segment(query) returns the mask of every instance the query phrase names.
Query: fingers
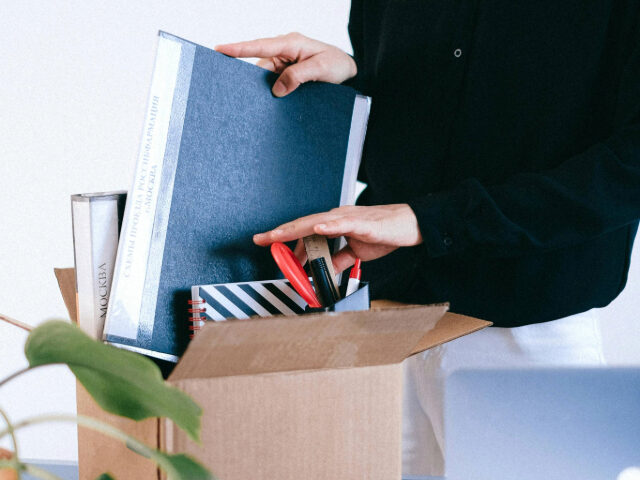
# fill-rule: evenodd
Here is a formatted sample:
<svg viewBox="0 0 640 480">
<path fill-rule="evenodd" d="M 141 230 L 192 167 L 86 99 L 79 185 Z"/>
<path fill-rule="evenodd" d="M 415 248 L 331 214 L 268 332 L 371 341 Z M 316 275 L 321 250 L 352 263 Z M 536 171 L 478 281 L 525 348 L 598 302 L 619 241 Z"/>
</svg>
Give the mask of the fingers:
<svg viewBox="0 0 640 480">
<path fill-rule="evenodd" d="M 224 54 L 235 57 L 256 57 L 260 58 L 256 65 L 275 72 L 282 72 L 272 88 L 274 96 L 283 97 L 295 90 L 301 83 L 320 80 L 340 83 L 344 75 L 340 73 L 343 68 L 338 68 L 342 63 L 335 60 L 337 49 L 333 47 L 334 55 L 324 55 L 328 46 L 297 33 L 292 33 L 281 36 L 215 46 L 216 50 Z M 342 52 L 342 56 L 349 57 Z"/>
<path fill-rule="evenodd" d="M 339 273 L 345 270 L 354 264 L 357 257 L 349 245 L 342 249 L 332 256 L 332 260 L 334 267 L 335 272 Z"/>
<path fill-rule="evenodd" d="M 255 244 L 262 246 L 268 246 L 275 242 L 287 242 L 300 239 L 306 236 L 314 234 L 313 223 L 308 224 L 300 222 L 294 225 L 288 224 L 279 227 L 271 231 L 254 235 L 253 239 Z"/>
<path fill-rule="evenodd" d="M 374 241 L 374 234 L 371 221 L 351 216 L 344 216 L 331 220 L 324 223 L 319 223 L 314 226 L 314 233 L 331 237 L 342 236 L 348 236 L 363 241 Z"/>
<path fill-rule="evenodd" d="M 273 72 L 276 72 L 276 67 L 274 62 L 272 58 L 260 58 L 256 63 L 256 65 L 262 68 L 269 70 Z"/>
<path fill-rule="evenodd" d="M 374 242 L 377 236 L 375 230 L 377 225 L 374 221 L 359 217 L 357 214 L 353 214 L 353 209 L 361 208 L 345 206 L 326 212 L 306 216 L 279 226 L 270 231 L 254 235 L 254 242 L 261 246 L 267 246 L 274 242 L 286 242 L 296 240 L 315 233 L 333 238 L 345 235 L 365 242 Z"/>
<path fill-rule="evenodd" d="M 256 57 L 264 58 L 268 57 L 283 56 L 293 60 L 297 58 L 301 48 L 305 43 L 305 37 L 299 34 L 290 34 L 281 36 L 220 45 L 216 46 L 215 50 L 226 55 L 239 58 Z"/>
<path fill-rule="evenodd" d="M 335 218 L 337 214 L 330 212 L 323 212 L 325 213 L 316 214 L 303 217 L 275 228 L 275 229 L 267 232 L 254 235 L 253 239 L 256 244 L 262 246 L 267 246 L 275 242 L 286 242 L 303 238 L 314 233 L 314 226 L 319 223 L 327 222 Z"/>
<path fill-rule="evenodd" d="M 303 240 L 300 238 L 297 242 L 293 252 L 296 257 L 300 262 L 303 266 L 305 264 L 307 260 L 307 256 L 306 251 Z"/>
<path fill-rule="evenodd" d="M 269 70 L 275 73 L 280 73 L 291 64 L 284 61 L 278 57 L 273 57 L 269 58 L 259 59 L 256 65 Z"/>
<path fill-rule="evenodd" d="M 324 65 L 315 55 L 308 59 L 286 67 L 273 86 L 272 91 L 276 97 L 282 97 L 292 92 L 301 84 L 306 82 L 319 80 L 326 73 Z"/>
</svg>

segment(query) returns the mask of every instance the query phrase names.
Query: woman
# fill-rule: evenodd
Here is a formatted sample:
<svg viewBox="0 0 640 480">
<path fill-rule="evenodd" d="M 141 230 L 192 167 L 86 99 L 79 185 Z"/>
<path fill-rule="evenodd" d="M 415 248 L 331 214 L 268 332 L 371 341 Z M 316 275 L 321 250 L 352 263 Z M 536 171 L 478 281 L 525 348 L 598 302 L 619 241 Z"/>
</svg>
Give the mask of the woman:
<svg viewBox="0 0 640 480">
<path fill-rule="evenodd" d="M 493 321 L 494 327 L 411 358 L 407 363 L 403 475 L 442 475 L 444 467 L 442 416 L 442 381 L 447 374 L 460 367 L 599 364 L 604 361 L 594 308 L 605 306 L 619 294 L 626 282 L 630 253 L 640 217 L 640 1 L 627 0 L 513 2 L 505 1 L 353 0 L 348 28 L 354 51 L 353 57 L 330 45 L 296 34 L 219 46 L 220 52 L 237 57 L 261 57 L 259 64 L 280 74 L 272 89 L 275 96 L 286 96 L 306 81 L 347 82 L 374 98 L 360 176 L 368 185 L 357 206 L 340 208 L 292 221 L 253 238 L 258 245 L 298 239 L 313 233 L 346 237 L 349 245 L 333 257 L 336 270 L 343 271 L 359 257 L 366 262 L 363 274 L 372 283 L 373 295 L 416 303 L 450 302 L 451 310 Z"/>
</svg>

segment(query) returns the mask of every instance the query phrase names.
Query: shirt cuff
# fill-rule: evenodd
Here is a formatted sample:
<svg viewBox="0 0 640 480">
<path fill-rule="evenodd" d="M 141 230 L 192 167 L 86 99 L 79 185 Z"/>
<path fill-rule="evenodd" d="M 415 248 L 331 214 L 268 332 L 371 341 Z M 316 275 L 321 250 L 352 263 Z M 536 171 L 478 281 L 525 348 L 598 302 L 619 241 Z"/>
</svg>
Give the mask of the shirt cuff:
<svg viewBox="0 0 640 480">
<path fill-rule="evenodd" d="M 359 79 L 360 81 L 360 71 L 361 73 L 360 66 L 357 60 L 356 59 L 353 55 L 349 55 L 354 61 L 356 65 L 357 72 L 355 76 L 342 82 L 342 85 L 348 86 L 360 91 L 361 89 Z"/>
<path fill-rule="evenodd" d="M 456 190 L 451 190 L 426 195 L 407 202 L 416 215 L 423 240 L 423 244 L 429 257 L 435 258 L 451 254 L 457 254 L 463 252 L 468 245 L 463 216 L 466 202 L 464 198 L 464 193 Z"/>
</svg>

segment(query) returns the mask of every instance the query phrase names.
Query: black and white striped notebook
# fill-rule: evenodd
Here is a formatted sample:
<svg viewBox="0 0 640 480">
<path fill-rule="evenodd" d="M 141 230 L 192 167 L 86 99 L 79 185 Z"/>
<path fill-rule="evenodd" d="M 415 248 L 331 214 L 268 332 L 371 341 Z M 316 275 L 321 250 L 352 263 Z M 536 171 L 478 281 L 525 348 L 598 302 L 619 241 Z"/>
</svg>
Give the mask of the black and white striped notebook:
<svg viewBox="0 0 640 480">
<path fill-rule="evenodd" d="M 245 319 L 253 316 L 268 317 L 275 315 L 296 315 L 304 313 L 307 304 L 297 292 L 293 289 L 288 280 L 271 280 L 267 281 L 260 281 L 192 286 L 192 298 L 189 302 L 190 324 L 191 336 L 204 325 L 204 321 L 221 321 L 231 318 Z"/>
</svg>

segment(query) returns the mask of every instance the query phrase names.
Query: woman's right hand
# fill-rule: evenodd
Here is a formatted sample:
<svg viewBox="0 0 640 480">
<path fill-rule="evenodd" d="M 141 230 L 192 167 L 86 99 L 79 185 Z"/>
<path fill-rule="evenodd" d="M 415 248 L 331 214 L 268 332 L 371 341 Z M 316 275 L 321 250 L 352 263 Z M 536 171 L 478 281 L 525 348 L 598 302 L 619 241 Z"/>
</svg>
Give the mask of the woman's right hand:
<svg viewBox="0 0 640 480">
<path fill-rule="evenodd" d="M 278 97 L 282 97 L 290 93 L 303 83 L 310 81 L 321 81 L 339 84 L 355 76 L 357 72 L 357 68 L 353 58 L 339 48 L 307 37 L 298 33 L 291 33 L 281 36 L 228 44 L 218 45 L 215 49 L 221 53 L 234 57 L 259 57 L 257 65 L 280 74 L 272 89 L 273 94 Z"/>
</svg>

